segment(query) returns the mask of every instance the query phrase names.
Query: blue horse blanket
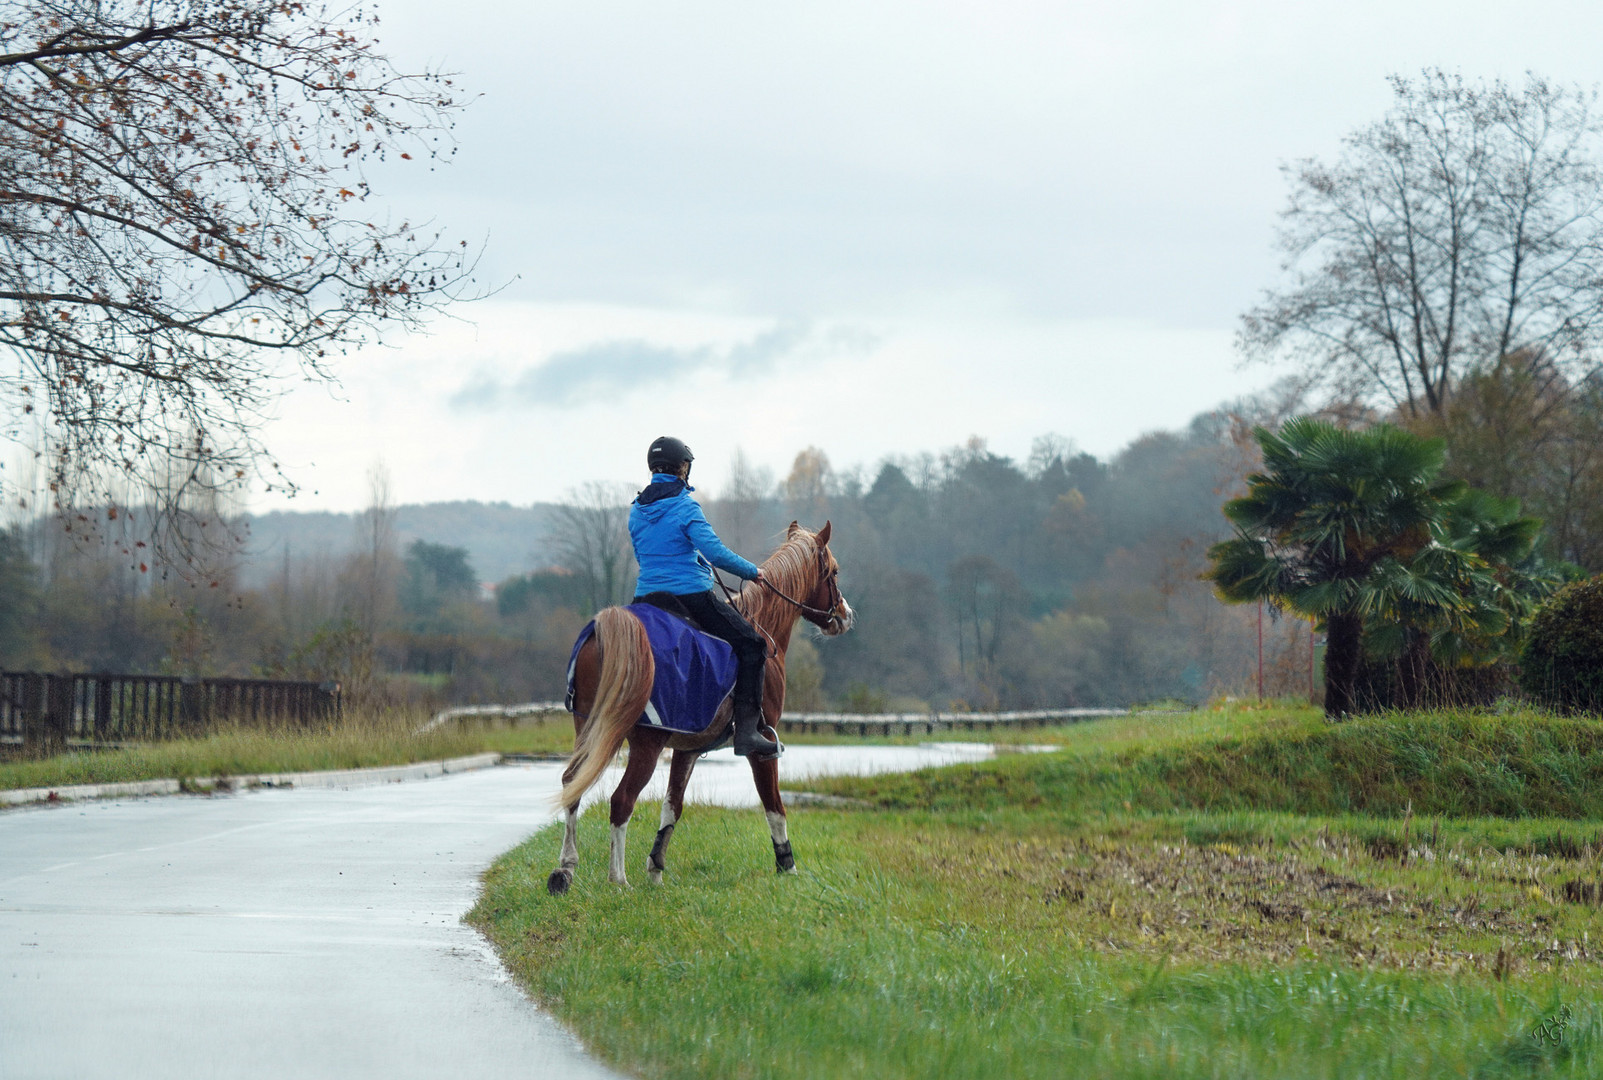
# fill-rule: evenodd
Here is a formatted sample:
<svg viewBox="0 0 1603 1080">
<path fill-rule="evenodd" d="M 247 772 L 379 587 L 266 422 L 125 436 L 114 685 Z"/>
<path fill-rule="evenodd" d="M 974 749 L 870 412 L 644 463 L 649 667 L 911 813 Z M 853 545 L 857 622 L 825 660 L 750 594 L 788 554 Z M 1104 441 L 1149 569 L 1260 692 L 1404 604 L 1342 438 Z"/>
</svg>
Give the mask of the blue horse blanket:
<svg viewBox="0 0 1603 1080">
<path fill-rule="evenodd" d="M 643 623 L 655 661 L 655 677 L 650 698 L 640 723 L 679 732 L 698 733 L 705 731 L 734 687 L 737 664 L 731 645 L 695 629 L 681 618 L 650 604 L 631 604 L 626 609 Z M 575 698 L 575 667 L 579 649 L 596 633 L 594 621 L 585 626 L 575 643 L 568 668 L 566 705 L 571 712 Z"/>
</svg>

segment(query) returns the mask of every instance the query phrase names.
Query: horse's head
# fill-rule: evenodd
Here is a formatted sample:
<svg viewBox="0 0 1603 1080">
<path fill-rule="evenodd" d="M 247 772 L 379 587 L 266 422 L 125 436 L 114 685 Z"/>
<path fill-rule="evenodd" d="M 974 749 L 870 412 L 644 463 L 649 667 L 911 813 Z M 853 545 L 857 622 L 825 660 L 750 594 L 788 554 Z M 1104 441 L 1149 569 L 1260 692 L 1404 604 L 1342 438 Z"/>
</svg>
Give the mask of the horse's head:
<svg viewBox="0 0 1603 1080">
<path fill-rule="evenodd" d="M 806 581 L 806 592 L 797 598 L 803 603 L 802 615 L 828 636 L 840 635 L 850 629 L 855 621 L 855 613 L 842 594 L 838 583 L 839 565 L 828 545 L 832 528 L 831 522 L 827 522 L 812 536 L 815 552 L 813 572 Z M 794 520 L 789 526 L 788 539 L 794 539 L 798 534 L 807 532 Z"/>
</svg>

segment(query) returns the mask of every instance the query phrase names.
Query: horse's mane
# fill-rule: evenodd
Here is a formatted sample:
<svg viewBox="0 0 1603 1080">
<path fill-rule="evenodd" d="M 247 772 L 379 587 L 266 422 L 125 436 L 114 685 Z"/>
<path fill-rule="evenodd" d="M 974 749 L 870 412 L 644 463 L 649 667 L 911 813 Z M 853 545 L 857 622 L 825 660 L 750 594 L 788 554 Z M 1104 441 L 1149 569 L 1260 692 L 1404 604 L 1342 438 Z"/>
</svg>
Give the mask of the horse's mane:
<svg viewBox="0 0 1603 1080">
<path fill-rule="evenodd" d="M 760 566 L 775 588 L 798 600 L 804 600 L 815 584 L 811 579 L 817 565 L 816 534 L 804 528 L 800 528 Z M 751 580 L 743 586 L 739 599 L 742 612 L 752 622 L 771 630 L 786 624 L 799 613 L 795 607 L 772 591 Z"/>
</svg>

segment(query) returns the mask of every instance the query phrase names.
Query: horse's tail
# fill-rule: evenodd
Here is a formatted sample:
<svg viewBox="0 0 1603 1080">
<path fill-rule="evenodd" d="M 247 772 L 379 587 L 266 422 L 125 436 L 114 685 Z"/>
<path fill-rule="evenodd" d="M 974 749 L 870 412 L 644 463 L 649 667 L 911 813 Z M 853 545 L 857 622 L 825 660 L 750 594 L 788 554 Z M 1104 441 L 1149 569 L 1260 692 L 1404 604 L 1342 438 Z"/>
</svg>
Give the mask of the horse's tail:
<svg viewBox="0 0 1603 1080">
<path fill-rule="evenodd" d="M 642 715 L 649 701 L 656 667 L 643 622 L 623 607 L 609 607 L 596 614 L 594 642 L 601 652 L 601 665 L 595 702 L 575 746 L 557 802 L 563 807 L 576 805 L 582 796 L 599 778 L 619 750 L 627 734 Z"/>
</svg>

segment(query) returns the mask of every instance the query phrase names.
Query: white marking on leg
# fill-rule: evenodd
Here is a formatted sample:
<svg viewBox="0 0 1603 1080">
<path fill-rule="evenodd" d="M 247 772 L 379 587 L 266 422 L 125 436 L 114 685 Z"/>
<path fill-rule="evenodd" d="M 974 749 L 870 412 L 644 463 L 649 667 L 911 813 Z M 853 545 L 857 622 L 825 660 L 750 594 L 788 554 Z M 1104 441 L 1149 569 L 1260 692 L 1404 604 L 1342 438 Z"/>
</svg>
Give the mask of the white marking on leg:
<svg viewBox="0 0 1603 1080">
<path fill-rule="evenodd" d="M 665 799 L 662 805 L 659 828 L 664 828 L 676 824 L 678 817 L 674 811 L 670 800 Z"/>
<path fill-rule="evenodd" d="M 787 819 L 785 814 L 774 812 L 765 812 L 770 828 L 773 841 L 776 845 L 787 843 L 788 839 Z"/>
<path fill-rule="evenodd" d="M 561 851 L 559 868 L 571 872 L 576 868 L 578 859 L 577 844 L 576 845 L 578 813 L 576 808 L 569 807 L 566 812 L 564 838 Z"/>
<path fill-rule="evenodd" d="M 611 836 L 611 850 L 609 878 L 614 884 L 628 885 L 625 868 L 625 858 L 627 823 L 624 824 L 613 826 Z"/>
</svg>

